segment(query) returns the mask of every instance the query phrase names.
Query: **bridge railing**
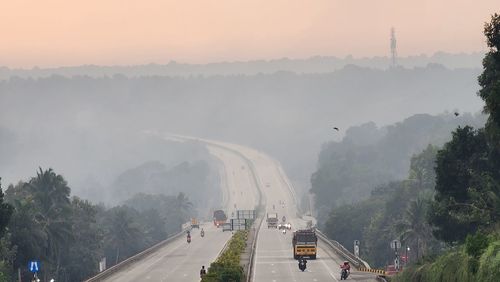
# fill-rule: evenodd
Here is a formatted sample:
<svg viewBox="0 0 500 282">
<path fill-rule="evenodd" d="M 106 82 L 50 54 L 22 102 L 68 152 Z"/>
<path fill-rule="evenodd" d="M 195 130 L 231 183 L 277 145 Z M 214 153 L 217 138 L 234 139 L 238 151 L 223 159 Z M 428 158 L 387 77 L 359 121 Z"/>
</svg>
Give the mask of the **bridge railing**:
<svg viewBox="0 0 500 282">
<path fill-rule="evenodd" d="M 364 268 L 370 269 L 370 268 L 369 264 L 360 258 L 355 256 L 355 255 L 348 250 L 341 244 L 337 241 L 333 240 L 329 238 L 323 233 L 319 230 L 316 230 L 316 233 L 319 238 L 333 249 L 337 254 L 345 259 L 350 262 L 353 266 L 357 268 L 357 269 Z"/>
</svg>

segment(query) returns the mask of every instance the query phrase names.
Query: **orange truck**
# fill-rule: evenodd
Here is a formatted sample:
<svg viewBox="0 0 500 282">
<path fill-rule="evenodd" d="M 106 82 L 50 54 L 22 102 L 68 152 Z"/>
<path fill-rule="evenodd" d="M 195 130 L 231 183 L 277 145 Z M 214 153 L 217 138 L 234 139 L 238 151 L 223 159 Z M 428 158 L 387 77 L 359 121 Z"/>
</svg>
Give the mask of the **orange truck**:
<svg viewBox="0 0 500 282">
<path fill-rule="evenodd" d="M 316 259 L 317 253 L 317 236 L 314 230 L 310 229 L 304 230 L 298 230 L 293 233 L 292 246 L 293 244 L 293 254 L 295 260 L 300 258 L 307 257 L 311 259 Z"/>
</svg>

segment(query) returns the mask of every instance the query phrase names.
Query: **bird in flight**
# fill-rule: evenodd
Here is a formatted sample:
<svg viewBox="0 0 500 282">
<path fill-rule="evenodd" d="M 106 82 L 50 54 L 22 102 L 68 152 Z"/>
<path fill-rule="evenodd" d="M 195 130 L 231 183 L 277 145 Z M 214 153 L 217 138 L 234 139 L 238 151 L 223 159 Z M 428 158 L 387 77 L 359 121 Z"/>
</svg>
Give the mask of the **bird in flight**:
<svg viewBox="0 0 500 282">
<path fill-rule="evenodd" d="M 334 130 L 339 131 L 339 128 L 337 127 L 333 127 Z"/>
<path fill-rule="evenodd" d="M 454 113 L 455 116 L 459 116 L 459 113 L 458 112 L 454 112 Z"/>
</svg>

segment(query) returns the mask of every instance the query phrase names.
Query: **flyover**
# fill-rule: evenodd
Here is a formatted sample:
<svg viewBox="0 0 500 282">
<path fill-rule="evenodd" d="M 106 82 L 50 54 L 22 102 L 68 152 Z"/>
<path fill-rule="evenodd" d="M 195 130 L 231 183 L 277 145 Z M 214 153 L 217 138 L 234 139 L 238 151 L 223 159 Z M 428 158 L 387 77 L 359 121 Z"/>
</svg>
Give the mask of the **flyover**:
<svg viewBox="0 0 500 282">
<path fill-rule="evenodd" d="M 278 212 L 280 220 L 284 215 L 292 225 L 292 230 L 306 227 L 306 223 L 298 214 L 297 201 L 294 190 L 282 167 L 278 162 L 262 152 L 244 146 L 223 142 L 176 135 L 170 135 L 166 138 L 181 141 L 191 140 L 205 143 L 211 154 L 221 161 L 220 171 L 224 205 L 229 217 L 236 209 L 255 209 L 261 194 L 265 212 Z M 193 240 L 191 244 L 187 244 L 185 237 L 181 236 L 137 262 L 125 267 L 102 281 L 199 281 L 198 273 L 201 265 L 208 266 L 217 256 L 230 237 L 230 233 L 216 228 L 209 222 L 202 225 L 206 232 L 205 238 L 200 237 L 198 231 L 193 231 Z M 259 229 L 254 257 L 251 281 L 340 281 L 340 265 L 344 259 L 339 256 L 325 243 L 320 240 L 317 260 L 309 260 L 307 271 L 301 272 L 297 266 L 297 261 L 293 259 L 291 243 L 292 232 L 284 234 L 275 229 L 268 229 L 264 220 Z M 358 281 L 376 281 L 376 276 L 371 273 L 360 272 L 353 270 L 349 280 Z"/>
</svg>

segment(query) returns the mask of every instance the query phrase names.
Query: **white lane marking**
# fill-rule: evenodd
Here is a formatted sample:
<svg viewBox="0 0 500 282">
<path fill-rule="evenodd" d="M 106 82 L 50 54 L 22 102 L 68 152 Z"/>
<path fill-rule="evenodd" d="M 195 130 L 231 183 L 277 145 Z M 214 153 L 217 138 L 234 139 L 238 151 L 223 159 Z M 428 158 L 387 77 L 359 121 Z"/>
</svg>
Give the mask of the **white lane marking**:
<svg viewBox="0 0 500 282">
<path fill-rule="evenodd" d="M 326 263 L 325 260 L 321 260 L 321 262 L 324 266 L 327 271 L 330 275 L 335 281 L 339 281 L 338 280 L 335 276 L 330 270 L 330 269 Z"/>
</svg>

